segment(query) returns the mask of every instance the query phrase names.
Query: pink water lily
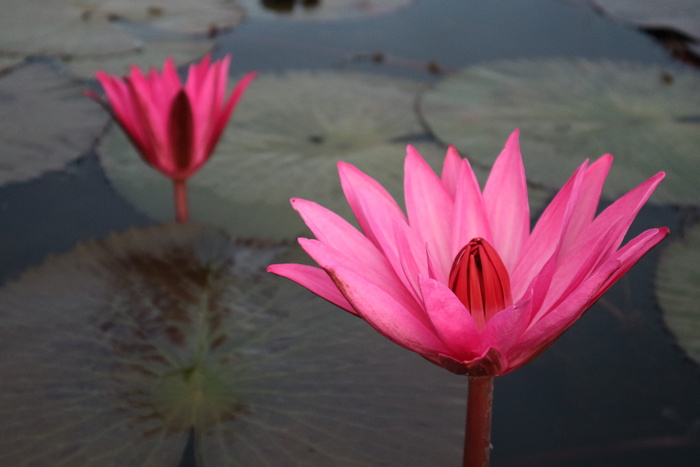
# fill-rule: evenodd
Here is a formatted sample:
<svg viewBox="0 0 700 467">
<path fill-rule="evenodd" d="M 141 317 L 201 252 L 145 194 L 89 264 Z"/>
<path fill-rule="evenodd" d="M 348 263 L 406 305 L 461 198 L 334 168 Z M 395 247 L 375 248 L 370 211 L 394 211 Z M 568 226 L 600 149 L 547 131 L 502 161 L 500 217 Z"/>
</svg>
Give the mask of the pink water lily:
<svg viewBox="0 0 700 467">
<path fill-rule="evenodd" d="M 130 75 L 123 77 L 113 76 L 99 70 L 95 75 L 107 94 L 108 104 L 93 93 L 87 93 L 108 108 L 146 162 L 173 180 L 176 191 L 176 203 L 178 207 L 178 218 L 187 217 L 186 207 L 185 180 L 194 174 L 210 157 L 239 99 L 256 73 L 251 73 L 245 76 L 226 98 L 226 93 L 230 56 L 226 56 L 221 60 L 212 62 L 208 54 L 201 62 L 190 66 L 186 82 L 181 82 L 172 59 L 167 58 L 161 74 L 153 68 L 146 76 L 137 66 L 132 66 Z"/>
<path fill-rule="evenodd" d="M 613 159 L 609 154 L 592 163 L 584 162 L 564 185 L 531 230 L 525 175 L 516 130 L 495 162 L 485 187 L 482 191 L 467 160 L 460 157 L 453 147 L 448 149 L 441 177 L 437 176 L 414 148 L 408 147 L 405 163 L 405 203 L 407 214 L 378 182 L 346 162 L 338 165 L 343 190 L 362 231 L 334 213 L 309 200 L 293 199 L 292 203 L 316 238 L 300 238 L 299 243 L 321 268 L 297 264 L 275 264 L 267 270 L 297 282 L 318 295 L 361 318 L 390 340 L 453 372 L 478 377 L 502 376 L 537 357 L 650 249 L 668 235 L 668 228 L 648 229 L 621 247 L 622 241 L 637 213 L 665 174 L 658 173 L 596 215 L 601 190 Z"/>
</svg>

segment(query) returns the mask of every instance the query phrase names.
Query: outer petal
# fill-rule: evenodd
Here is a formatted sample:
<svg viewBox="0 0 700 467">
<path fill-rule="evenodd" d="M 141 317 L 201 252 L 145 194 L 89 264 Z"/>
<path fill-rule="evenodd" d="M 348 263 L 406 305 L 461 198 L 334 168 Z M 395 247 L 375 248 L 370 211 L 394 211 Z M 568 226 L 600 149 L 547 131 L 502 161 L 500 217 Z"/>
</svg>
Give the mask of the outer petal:
<svg viewBox="0 0 700 467">
<path fill-rule="evenodd" d="M 513 290 L 513 297 L 518 300 L 523 294 L 534 278 L 550 260 L 550 258 L 558 256 L 570 220 L 577 206 L 578 199 L 586 170 L 587 161 L 574 172 L 574 173 L 546 208 L 526 242 L 522 253 L 511 276 L 511 283 Z M 540 282 L 538 292 L 545 292 L 550 284 Z"/>
<path fill-rule="evenodd" d="M 459 167 L 458 183 L 456 187 L 454 209 L 454 230 L 451 245 L 451 255 L 453 259 L 463 247 L 475 237 L 481 237 L 493 245 L 493 237 L 489 220 L 484 203 L 478 181 L 468 161 L 463 158 Z"/>
<path fill-rule="evenodd" d="M 443 169 L 441 175 L 441 180 L 451 197 L 454 198 L 458 184 L 458 179 L 459 169 L 462 159 L 458 153 L 454 146 L 450 145 L 447 150 L 446 156 L 444 160 Z"/>
<path fill-rule="evenodd" d="M 433 330 L 416 318 L 414 313 L 404 308 L 382 289 L 339 265 L 326 270 L 339 289 L 362 318 L 378 331 L 397 344 L 429 358 L 435 358 L 439 354 L 449 354 L 449 350 L 435 334 Z"/>
<path fill-rule="evenodd" d="M 573 324 L 595 299 L 600 289 L 620 266 L 618 262 L 611 261 L 584 282 L 545 317 L 529 327 L 510 351 L 509 366 L 505 373 L 525 364 L 537 356 L 550 345 L 560 335 Z"/>
<path fill-rule="evenodd" d="M 268 266 L 267 271 L 274 274 L 287 278 L 299 284 L 319 296 L 351 313 L 356 314 L 356 312 L 338 289 L 335 284 L 324 270 L 311 266 L 299 264 L 277 264 Z"/>
<path fill-rule="evenodd" d="M 594 219 L 605 180 L 609 172 L 614 157 L 608 154 L 601 157 L 588 167 L 583 181 L 583 185 L 580 192 L 575 210 L 567 230 L 564 242 L 562 246 L 562 251 L 566 252 L 578 236 Z"/>
<path fill-rule="evenodd" d="M 513 271 L 524 244 L 529 234 L 530 228 L 528 196 L 524 168 L 522 162 L 518 140 L 519 131 L 515 130 L 509 138 L 503 150 L 495 162 L 483 192 L 483 196 L 493 234 L 494 246 L 499 253 L 509 271 Z"/>
<path fill-rule="evenodd" d="M 504 364 L 508 365 L 510 351 L 517 343 L 530 324 L 531 319 L 534 314 L 533 303 L 533 292 L 531 288 L 525 295 L 523 299 L 496 314 L 486 325 L 482 332 L 482 337 L 485 346 L 497 349 L 505 359 Z"/>
<path fill-rule="evenodd" d="M 664 172 L 660 172 L 626 194 L 611 205 L 595 218 L 593 222 L 581 233 L 577 239 L 572 242 L 572 246 L 577 242 L 585 242 L 588 237 L 601 235 L 610 225 L 620 220 L 619 229 L 613 233 L 614 239 L 608 254 L 612 254 L 620 246 L 629 227 L 639 211 L 651 195 L 656 187 L 665 176 Z"/>
<path fill-rule="evenodd" d="M 432 323 L 440 340 L 451 350 L 449 356 L 459 361 L 469 361 L 482 357 L 488 347 L 484 345 L 483 340 L 474 321 L 469 312 L 450 289 L 441 283 L 421 275 L 419 279 L 426 312 Z"/>
<path fill-rule="evenodd" d="M 323 268 L 327 270 L 340 265 L 367 281 L 381 288 L 403 307 L 415 313 L 417 318 L 423 320 L 427 325 L 427 320 L 421 310 L 421 306 L 410 292 L 393 272 L 389 269 L 377 269 L 369 268 L 358 258 L 336 249 L 316 240 L 300 238 L 299 243 L 310 256 Z"/>
<path fill-rule="evenodd" d="M 651 229 L 644 232 L 629 242 L 621 249 L 617 252 L 616 256 L 617 260 L 621 263 L 621 267 L 615 270 L 602 287 L 598 294 L 593 298 L 596 300 L 640 259 L 650 250 L 669 235 L 669 229 L 664 227 L 663 228 Z"/>
<path fill-rule="evenodd" d="M 343 190 L 349 204 L 365 235 L 381 250 L 381 246 L 374 235 L 368 219 L 371 216 L 382 218 L 392 218 L 405 221 L 405 215 L 394 199 L 378 182 L 350 164 L 339 162 L 338 169 Z"/>
<path fill-rule="evenodd" d="M 432 258 L 439 264 L 438 273 L 442 275 L 441 279 L 446 281 L 453 258 L 450 246 L 453 224 L 452 220 L 454 203 L 451 197 L 440 180 L 430 167 L 413 147 L 408 146 L 405 162 L 405 198 L 409 224 L 413 230 L 417 232 L 423 243 L 427 244 Z"/>
</svg>

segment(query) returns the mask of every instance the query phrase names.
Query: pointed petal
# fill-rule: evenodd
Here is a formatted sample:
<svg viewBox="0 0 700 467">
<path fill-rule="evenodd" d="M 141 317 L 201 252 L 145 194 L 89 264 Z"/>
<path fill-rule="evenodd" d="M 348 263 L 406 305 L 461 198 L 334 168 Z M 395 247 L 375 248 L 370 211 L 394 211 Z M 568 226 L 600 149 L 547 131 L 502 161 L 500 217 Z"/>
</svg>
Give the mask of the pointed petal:
<svg viewBox="0 0 700 467">
<path fill-rule="evenodd" d="M 372 241 L 377 247 L 381 248 L 368 222 L 368 216 L 376 212 L 381 217 L 388 217 L 405 220 L 405 216 L 394 199 L 378 182 L 351 165 L 341 161 L 337 164 L 343 191 L 348 202 L 366 237 Z M 361 201 L 364 197 L 368 200 L 363 205 Z M 366 205 L 370 207 L 369 212 L 365 212 Z"/>
<path fill-rule="evenodd" d="M 292 204 L 317 239 L 329 247 L 343 253 L 344 256 L 349 257 L 354 265 L 351 269 L 357 272 L 361 268 L 365 270 L 368 280 L 380 282 L 381 281 L 392 287 L 404 287 L 384 254 L 357 229 L 335 213 L 313 202 L 295 198 L 291 200 Z"/>
<path fill-rule="evenodd" d="M 447 150 L 446 156 L 444 160 L 441 176 L 441 180 L 451 197 L 454 198 L 458 184 L 458 178 L 462 159 L 458 153 L 454 146 L 450 145 Z"/>
<path fill-rule="evenodd" d="M 530 289 L 520 301 L 505 309 L 496 314 L 486 325 L 482 332 L 482 338 L 486 347 L 495 348 L 507 360 L 510 351 L 517 343 L 528 327 L 534 311 L 532 298 L 534 290 Z"/>
<path fill-rule="evenodd" d="M 603 186 L 614 158 L 608 154 L 601 157 L 588 167 L 586 172 L 578 199 L 576 209 L 569 224 L 562 247 L 562 251 L 566 252 L 574 241 L 584 229 L 588 227 L 595 217 Z"/>
<path fill-rule="evenodd" d="M 359 257 L 347 254 L 344 250 L 338 250 L 316 240 L 300 238 L 299 242 L 302 247 L 317 264 L 326 270 L 334 268 L 340 265 L 357 275 L 362 277 L 366 281 L 380 287 L 404 308 L 413 311 L 419 310 L 420 306 L 412 294 L 390 268 L 371 268 Z M 423 319 L 423 312 L 416 313 L 417 319 Z"/>
<path fill-rule="evenodd" d="M 543 212 L 534 228 L 532 233 L 526 241 L 521 255 L 511 276 L 511 281 L 514 299 L 519 299 L 525 292 L 535 277 L 550 260 L 558 256 L 570 221 L 574 212 L 578 206 L 578 201 L 588 162 L 584 162 L 574 173 Z M 549 288 L 549 284 L 540 282 L 537 292 L 544 292 L 541 287 Z"/>
<path fill-rule="evenodd" d="M 416 318 L 416 310 L 412 311 L 406 309 L 397 302 L 384 290 L 341 266 L 338 266 L 327 270 L 339 289 L 362 318 L 378 331 L 397 344 L 422 355 L 435 358 L 439 353 L 450 354 L 448 349 L 425 323 Z"/>
<path fill-rule="evenodd" d="M 355 310 L 340 292 L 335 284 L 324 270 L 311 266 L 299 264 L 276 264 L 268 266 L 267 271 L 291 280 L 306 288 L 315 294 L 341 308 L 351 313 L 356 314 Z"/>
<path fill-rule="evenodd" d="M 454 207 L 454 202 L 438 177 L 416 150 L 412 146 L 408 146 L 405 162 L 405 198 L 409 224 L 412 230 L 416 231 L 423 243 L 428 245 L 431 256 L 439 264 L 438 274 L 442 274 L 442 278 L 445 280 L 453 259 L 450 249 L 450 243 L 452 235 L 452 219 Z"/>
<path fill-rule="evenodd" d="M 420 275 L 420 289 L 423 296 L 426 312 L 436 331 L 438 337 L 452 352 L 448 355 L 456 360 L 463 361 L 468 361 L 482 356 L 486 349 L 475 323 L 469 312 L 449 288 L 439 282 Z"/>
<path fill-rule="evenodd" d="M 257 72 L 251 72 L 238 82 L 232 93 L 220 112 L 215 117 L 214 115 L 215 122 L 211 129 L 211 133 L 208 138 L 206 151 L 210 155 L 214 150 L 223 131 L 227 123 L 231 116 L 236 105 L 246 89 L 256 76 Z"/>
<path fill-rule="evenodd" d="M 618 280 L 652 248 L 655 246 L 669 235 L 669 228 L 660 228 L 647 230 L 629 242 L 616 253 L 616 259 L 621 263 L 621 267 L 615 270 L 614 272 L 603 285 L 599 293 L 594 297 L 594 301 L 598 299 L 604 292 Z"/>
<path fill-rule="evenodd" d="M 493 237 L 482 195 L 477 179 L 467 159 L 462 159 L 460 164 L 458 180 L 455 196 L 453 237 L 451 243 L 451 255 L 453 259 L 462 248 L 474 238 L 479 237 L 483 238 L 493 246 Z"/>
<path fill-rule="evenodd" d="M 513 271 L 529 232 L 530 228 L 528 196 L 524 168 L 522 162 L 518 140 L 519 131 L 515 130 L 508 139 L 503 150 L 495 162 L 483 192 L 483 197 L 492 230 L 494 245 L 509 271 Z"/>
</svg>

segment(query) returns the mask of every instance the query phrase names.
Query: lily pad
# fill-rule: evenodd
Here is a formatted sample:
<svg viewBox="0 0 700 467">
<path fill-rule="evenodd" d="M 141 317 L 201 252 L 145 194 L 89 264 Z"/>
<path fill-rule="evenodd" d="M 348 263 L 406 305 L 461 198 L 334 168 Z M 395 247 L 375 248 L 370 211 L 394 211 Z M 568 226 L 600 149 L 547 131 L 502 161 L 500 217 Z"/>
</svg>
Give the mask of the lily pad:
<svg viewBox="0 0 700 467">
<path fill-rule="evenodd" d="M 127 75 L 132 65 L 138 66 L 141 70 L 146 70 L 152 67 L 161 68 L 167 57 L 172 59 L 176 65 L 180 65 L 190 63 L 202 57 L 212 49 L 215 43 L 214 39 L 207 36 L 196 36 L 158 32 L 141 27 L 127 26 L 141 42 L 141 47 L 132 53 L 122 54 L 114 54 L 74 57 L 64 60 L 64 66 L 74 75 L 86 78 L 93 78 L 97 69 L 115 75 Z"/>
<path fill-rule="evenodd" d="M 561 185 L 586 158 L 594 159 L 605 153 L 612 153 L 616 159 L 604 191 L 608 197 L 617 197 L 660 170 L 666 171 L 668 178 L 657 189 L 651 201 L 679 204 L 699 204 L 700 188 L 697 182 L 697 169 L 700 159 L 700 77 L 695 73 L 677 69 L 668 70 L 657 66 L 599 61 L 549 59 L 495 62 L 467 68 L 439 83 L 422 97 L 420 109 L 429 127 L 439 139 L 453 144 L 470 158 L 487 163 L 514 127 L 521 128 L 521 146 L 529 180 L 541 186 L 554 187 Z"/>
<path fill-rule="evenodd" d="M 0 113 L 4 116 L 0 121 L 0 185 L 12 182 L 21 182 L 36 178 L 49 171 L 61 169 L 70 162 L 85 154 L 91 147 L 109 120 L 103 110 L 82 95 L 82 86 L 70 79 L 41 64 L 31 64 L 13 69 L 0 77 Z"/>
<path fill-rule="evenodd" d="M 696 363 L 700 363 L 700 289 L 698 285 L 700 281 L 700 224 L 687 230 L 683 238 L 678 239 L 669 245 L 662 255 L 660 262 L 656 280 L 656 292 L 659 303 L 664 313 L 664 321 L 677 338 L 679 344 Z"/>
<path fill-rule="evenodd" d="M 234 3 L 224 0 L 156 0 L 145 2 L 138 0 L 55 0 L 48 2 L 44 0 L 3 0 L 3 13 L 0 17 L 0 52 L 27 55 L 46 55 L 66 57 L 75 57 L 103 54 L 119 54 L 136 52 L 144 46 L 141 39 L 130 32 L 124 23 L 135 23 L 162 31 L 195 33 L 207 33 L 213 28 L 217 29 L 228 28 L 242 21 L 242 9 Z"/>
<path fill-rule="evenodd" d="M 212 159 L 188 181 L 192 218 L 222 226 L 238 235 L 277 238 L 294 237 L 307 230 L 289 204 L 289 198 L 300 197 L 316 201 L 350 218 L 351 214 L 341 190 L 336 164 L 340 160 L 351 163 L 375 177 L 400 199 L 403 195 L 403 162 L 407 144 L 414 144 L 434 167 L 440 168 L 445 152 L 444 147 L 426 141 L 425 131 L 414 112 L 415 96 L 422 85 L 412 82 L 370 75 L 329 72 L 292 72 L 282 75 L 261 75 L 248 87 Z M 143 163 L 119 129 L 106 136 L 98 150 L 107 174 L 115 187 L 138 208 L 157 219 L 173 219 L 172 189 L 170 181 Z"/>
<path fill-rule="evenodd" d="M 54 258 L 0 290 L 0 453 L 1 465 L 78 465 L 83 466 L 178 465 L 190 433 L 198 466 L 327 465 L 341 466 L 457 464 L 460 454 L 466 380 L 441 370 L 374 334 L 362 321 L 340 311 L 293 284 L 261 271 L 281 252 L 278 246 L 231 239 L 217 230 L 189 224 L 160 226 L 135 230 L 78 246 L 74 251 Z"/>
<path fill-rule="evenodd" d="M 284 18 L 307 20 L 335 20 L 352 19 L 389 13 L 393 12 L 414 2 L 414 0 L 239 0 L 250 16 L 270 17 L 274 16 Z"/>
</svg>

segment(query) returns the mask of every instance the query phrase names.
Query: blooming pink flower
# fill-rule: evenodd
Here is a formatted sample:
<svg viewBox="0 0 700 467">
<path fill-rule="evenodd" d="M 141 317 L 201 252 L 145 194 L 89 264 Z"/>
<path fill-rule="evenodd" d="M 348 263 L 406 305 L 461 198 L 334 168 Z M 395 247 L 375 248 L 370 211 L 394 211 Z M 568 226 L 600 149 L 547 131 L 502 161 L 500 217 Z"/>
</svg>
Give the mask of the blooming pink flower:
<svg viewBox="0 0 700 467">
<path fill-rule="evenodd" d="M 114 116 L 143 157 L 150 165 L 174 180 L 185 180 L 197 171 L 209 158 L 238 100 L 256 73 L 250 73 L 241 80 L 229 96 L 225 98 L 230 60 L 230 55 L 212 63 L 207 55 L 200 63 L 190 66 L 186 84 L 182 84 L 172 60 L 167 58 L 161 75 L 154 68 L 145 76 L 136 66 L 131 66 L 131 74 L 123 78 L 100 71 L 95 74 L 104 88 Z M 95 94 L 89 95 L 102 102 Z"/>
<path fill-rule="evenodd" d="M 299 238 L 300 244 L 321 268 L 297 264 L 275 264 L 267 270 L 288 278 L 364 320 L 390 340 L 455 373 L 476 376 L 497 376 L 510 372 L 535 358 L 582 315 L 600 296 L 654 246 L 669 234 L 667 227 L 648 230 L 621 247 L 621 243 L 637 213 L 663 177 L 662 172 L 641 184 L 596 216 L 601 190 L 613 159 L 607 154 L 591 164 L 584 162 L 553 199 L 531 232 L 526 182 L 516 131 L 512 134 L 495 163 L 482 192 L 467 159 L 461 159 L 453 147 L 448 149 L 441 177 L 436 175 L 413 147 L 408 147 L 405 163 L 405 214 L 388 192 L 373 179 L 347 163 L 338 163 L 343 191 L 359 223 L 362 233 L 336 214 L 315 203 L 293 198 L 292 203 L 317 239 Z"/>
</svg>

